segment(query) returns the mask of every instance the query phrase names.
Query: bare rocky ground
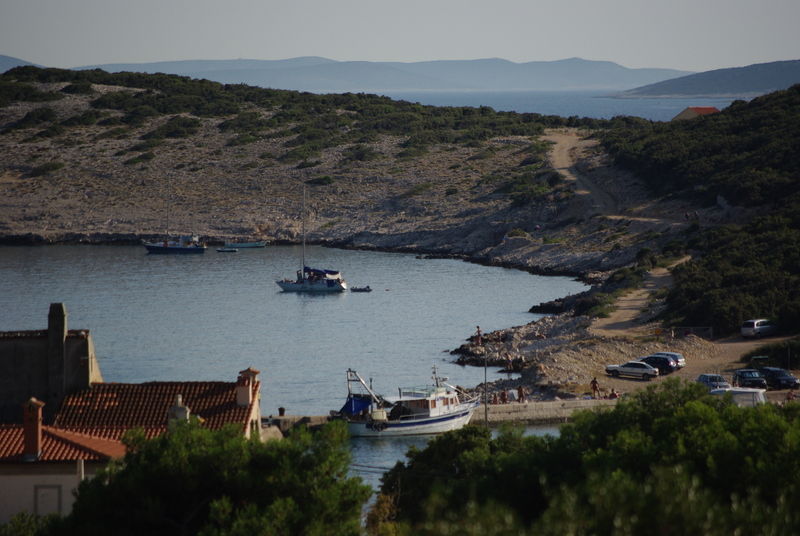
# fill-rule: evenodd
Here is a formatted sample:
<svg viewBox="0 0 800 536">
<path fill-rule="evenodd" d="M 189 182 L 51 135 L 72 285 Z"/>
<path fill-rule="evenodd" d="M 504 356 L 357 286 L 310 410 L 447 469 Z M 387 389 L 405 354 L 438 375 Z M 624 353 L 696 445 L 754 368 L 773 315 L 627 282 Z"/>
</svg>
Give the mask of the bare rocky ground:
<svg viewBox="0 0 800 536">
<path fill-rule="evenodd" d="M 636 178 L 611 166 L 593 138 L 573 129 L 552 130 L 543 138 L 552 143 L 549 162 L 565 179 L 560 193 L 523 206 L 515 206 L 492 177 L 520 167 L 531 138 L 504 137 L 486 141 L 482 146 L 440 145 L 415 158 L 399 158 L 401 137 L 380 136 L 367 144 L 379 155 L 368 162 L 344 159 L 346 147 L 328 148 L 307 167 L 280 162 L 287 139 L 266 137 L 245 145 L 230 145 L 233 135 L 219 131 L 220 118 L 204 118 L 199 133 L 187 139 L 168 139 L 152 150 L 152 159 L 131 162 L 144 152 L 131 150 L 145 133 L 167 120 L 163 116 L 131 129 L 98 126 L 72 127 L 57 137 L 36 137 L 36 127 L 0 133 L 0 240 L 6 243 L 129 242 L 171 234 L 198 234 L 211 242 L 240 238 L 264 238 L 277 242 L 297 242 L 300 238 L 302 185 L 311 178 L 331 177 L 331 184 L 308 187 L 307 225 L 310 241 L 339 247 L 396 250 L 458 256 L 477 262 L 508 266 L 538 273 L 575 275 L 589 282 L 602 281 L 612 270 L 631 264 L 640 248 L 656 249 L 682 234 L 691 224 L 714 225 L 740 216 L 733 208 L 702 208 L 650 197 Z M 526 363 L 521 382 L 528 387 L 581 393 L 607 363 L 619 362 L 667 347 L 685 354 L 690 362 L 718 368 L 719 346 L 693 336 L 666 343 L 656 341 L 643 324 L 652 316 L 633 307 L 636 325 L 608 332 L 580 317 L 556 316 L 489 335 L 485 347 L 476 349 L 500 364 L 510 356 Z M 73 95 L 48 103 L 18 103 L 0 109 L 0 131 L 33 109 L 45 105 L 54 109 L 60 121 L 88 110 L 91 96 Z M 33 168 L 54 161 L 64 166 L 41 176 L 30 176 Z M 494 389 L 520 384 L 518 380 L 497 382 Z M 616 390 L 629 391 L 639 387 L 627 381 Z M 93 86 L 97 94 L 120 88 Z M 60 89 L 61 84 L 42 89 Z"/>
</svg>

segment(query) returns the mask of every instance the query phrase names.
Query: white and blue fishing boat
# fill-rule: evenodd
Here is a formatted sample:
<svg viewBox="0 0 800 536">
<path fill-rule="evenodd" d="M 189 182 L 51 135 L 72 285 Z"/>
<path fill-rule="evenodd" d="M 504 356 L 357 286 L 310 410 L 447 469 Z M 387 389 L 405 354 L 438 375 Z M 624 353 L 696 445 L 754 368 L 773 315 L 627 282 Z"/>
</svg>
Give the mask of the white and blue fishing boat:
<svg viewBox="0 0 800 536">
<path fill-rule="evenodd" d="M 434 366 L 432 386 L 399 388 L 397 397 L 385 397 L 378 394 L 353 370 L 347 369 L 348 398 L 337 415 L 346 420 L 352 437 L 379 437 L 434 434 L 459 429 L 466 425 L 470 420 L 474 411 L 480 404 L 477 397 L 462 400 L 459 389 L 447 383 L 445 378 L 439 377 Z"/>
</svg>

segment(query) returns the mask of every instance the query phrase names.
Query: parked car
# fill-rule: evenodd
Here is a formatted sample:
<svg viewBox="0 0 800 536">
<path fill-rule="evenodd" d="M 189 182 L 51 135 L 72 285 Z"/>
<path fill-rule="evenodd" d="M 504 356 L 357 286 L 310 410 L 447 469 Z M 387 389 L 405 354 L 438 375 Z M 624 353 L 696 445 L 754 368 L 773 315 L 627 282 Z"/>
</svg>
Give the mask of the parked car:
<svg viewBox="0 0 800 536">
<path fill-rule="evenodd" d="M 784 369 L 775 367 L 764 367 L 759 369 L 764 376 L 766 380 L 768 387 L 776 389 L 796 389 L 800 388 L 800 380 Z"/>
<path fill-rule="evenodd" d="M 623 376 L 630 376 L 642 379 L 647 380 L 657 377 L 659 373 L 658 369 L 646 363 L 639 361 L 630 361 L 621 365 L 608 365 L 605 367 L 606 373 L 614 377 Z"/>
<path fill-rule="evenodd" d="M 777 332 L 777 325 L 768 319 L 752 319 L 750 320 L 744 321 L 740 329 L 742 337 L 753 337 L 758 338 L 771 335 Z"/>
<path fill-rule="evenodd" d="M 704 385 L 710 389 L 708 390 L 717 389 L 730 389 L 731 385 L 719 374 L 700 374 L 696 381 Z"/>
<path fill-rule="evenodd" d="M 669 374 L 675 371 L 678 367 L 676 362 L 671 357 L 664 355 L 650 355 L 638 359 L 640 361 L 646 363 L 657 369 L 660 375 Z"/>
<path fill-rule="evenodd" d="M 656 352 L 651 355 L 663 355 L 667 356 L 671 358 L 676 362 L 678 367 L 682 368 L 686 366 L 686 362 L 685 358 L 682 353 L 672 352 Z"/>
<path fill-rule="evenodd" d="M 739 369 L 734 372 L 732 385 L 736 387 L 746 387 L 766 389 L 767 387 L 767 383 L 765 378 L 757 369 Z"/>
<path fill-rule="evenodd" d="M 753 407 L 757 405 L 766 403 L 765 389 L 738 387 L 732 387 L 734 388 L 722 389 L 714 389 L 710 391 L 710 394 L 720 396 L 730 395 L 733 401 L 737 406 L 744 407 Z"/>
</svg>

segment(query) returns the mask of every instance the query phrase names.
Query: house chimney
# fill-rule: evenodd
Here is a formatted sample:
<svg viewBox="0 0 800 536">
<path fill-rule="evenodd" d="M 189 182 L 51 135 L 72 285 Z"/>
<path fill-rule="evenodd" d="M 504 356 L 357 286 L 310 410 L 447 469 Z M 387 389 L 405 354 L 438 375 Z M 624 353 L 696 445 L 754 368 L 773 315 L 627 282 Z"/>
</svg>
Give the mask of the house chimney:
<svg viewBox="0 0 800 536">
<path fill-rule="evenodd" d="M 190 409 L 183 403 L 181 394 L 177 394 L 174 405 L 169 408 L 168 413 L 168 428 L 172 429 L 177 422 L 188 422 L 190 414 Z"/>
<path fill-rule="evenodd" d="M 45 404 L 33 397 L 23 404 L 23 438 L 24 445 L 23 456 L 23 460 L 27 462 L 33 462 L 38 460 L 41 454 L 42 440 L 42 408 Z"/>
<path fill-rule="evenodd" d="M 240 373 L 236 386 L 236 401 L 238 406 L 243 407 L 249 407 L 252 402 L 253 397 L 251 380 L 250 376 Z"/>
</svg>

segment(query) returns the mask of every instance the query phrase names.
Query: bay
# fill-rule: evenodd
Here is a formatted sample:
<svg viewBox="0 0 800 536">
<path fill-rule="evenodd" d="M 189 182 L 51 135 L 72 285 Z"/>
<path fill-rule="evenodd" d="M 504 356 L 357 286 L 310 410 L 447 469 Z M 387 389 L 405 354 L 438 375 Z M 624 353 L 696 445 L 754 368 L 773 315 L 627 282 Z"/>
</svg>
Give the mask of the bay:
<svg viewBox="0 0 800 536">
<path fill-rule="evenodd" d="M 451 259 L 422 259 L 409 254 L 341 250 L 310 246 L 306 258 L 317 267 L 339 269 L 352 286 L 372 286 L 374 292 L 321 295 L 282 293 L 274 281 L 294 274 L 299 265 L 300 247 L 280 246 L 222 254 L 210 249 L 205 255 L 171 256 L 148 255 L 138 246 L 66 246 L 0 247 L 0 330 L 45 329 L 50 302 L 65 302 L 70 329 L 90 329 L 105 382 L 183 381 L 234 381 L 239 371 L 251 366 L 261 371 L 263 415 L 277 414 L 278 407 L 285 407 L 288 415 L 323 415 L 340 408 L 346 393 L 345 369 L 352 368 L 373 381 L 376 390 L 390 395 L 397 387 L 428 384 L 434 364 L 452 382 L 469 388 L 483 382 L 483 369 L 457 366 L 448 351 L 457 347 L 480 326 L 484 332 L 527 323 L 540 317 L 527 312 L 531 305 L 581 291 L 585 285 L 569 277 L 537 277 L 521 271 L 478 265 Z M 489 370 L 489 380 L 497 378 L 497 371 Z"/>
<path fill-rule="evenodd" d="M 677 98 L 617 98 L 607 92 L 595 91 L 521 91 L 411 91 L 383 92 L 382 94 L 393 99 L 435 106 L 468 106 L 473 107 L 488 106 L 497 111 L 508 111 L 522 113 L 535 113 L 565 117 L 573 116 L 600 119 L 608 119 L 622 115 L 639 117 L 655 121 L 669 121 L 688 106 L 713 106 L 721 110 L 735 100 L 734 98 L 709 98 L 705 97 Z"/>
</svg>

